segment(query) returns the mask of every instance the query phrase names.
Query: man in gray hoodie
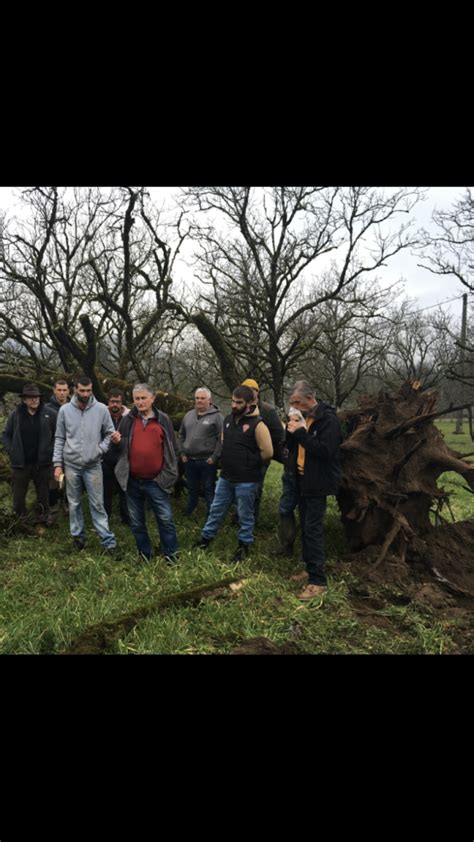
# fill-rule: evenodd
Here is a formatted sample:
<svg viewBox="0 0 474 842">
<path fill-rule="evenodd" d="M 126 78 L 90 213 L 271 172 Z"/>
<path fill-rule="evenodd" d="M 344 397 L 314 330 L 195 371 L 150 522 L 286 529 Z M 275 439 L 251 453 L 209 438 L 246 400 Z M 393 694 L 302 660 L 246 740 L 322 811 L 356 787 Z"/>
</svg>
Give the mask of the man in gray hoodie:
<svg viewBox="0 0 474 842">
<path fill-rule="evenodd" d="M 101 460 L 109 448 L 114 426 L 107 407 L 96 400 L 92 393 L 92 381 L 86 376 L 77 378 L 73 399 L 59 409 L 57 421 L 53 459 L 55 480 L 60 481 L 64 471 L 66 479 L 69 508 L 70 530 L 76 549 L 82 550 L 86 542 L 86 538 L 83 513 L 81 503 L 82 483 L 86 488 L 93 525 L 101 540 L 101 544 L 105 551 L 117 556 L 115 535 L 110 531 L 103 500 L 103 482 Z"/>
<path fill-rule="evenodd" d="M 187 517 L 194 511 L 198 503 L 200 488 L 202 484 L 208 514 L 210 509 L 214 495 L 217 469 L 217 465 L 222 451 L 222 439 L 223 417 L 216 406 L 211 401 L 211 392 L 204 386 L 195 391 L 195 408 L 187 413 L 183 418 L 178 435 L 178 448 L 180 459 L 184 463 L 188 492 L 187 505 L 184 513 Z"/>
</svg>

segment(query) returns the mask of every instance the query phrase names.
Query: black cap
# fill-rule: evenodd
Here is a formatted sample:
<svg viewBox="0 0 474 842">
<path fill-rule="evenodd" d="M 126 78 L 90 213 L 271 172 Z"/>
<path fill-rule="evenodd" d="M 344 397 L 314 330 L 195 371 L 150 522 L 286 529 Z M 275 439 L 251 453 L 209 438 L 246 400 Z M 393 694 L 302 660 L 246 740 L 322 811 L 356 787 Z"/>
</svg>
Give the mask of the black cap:
<svg viewBox="0 0 474 842">
<path fill-rule="evenodd" d="M 21 395 L 23 397 L 42 397 L 39 388 L 34 384 L 26 384 L 23 388 Z"/>
</svg>

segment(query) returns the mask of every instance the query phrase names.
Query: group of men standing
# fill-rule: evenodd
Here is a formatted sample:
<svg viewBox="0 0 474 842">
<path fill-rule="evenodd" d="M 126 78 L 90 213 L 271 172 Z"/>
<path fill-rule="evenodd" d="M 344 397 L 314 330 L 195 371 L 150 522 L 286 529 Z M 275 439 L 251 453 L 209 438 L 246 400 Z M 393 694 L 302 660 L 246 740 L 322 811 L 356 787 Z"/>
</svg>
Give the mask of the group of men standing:
<svg viewBox="0 0 474 842">
<path fill-rule="evenodd" d="M 232 559 L 237 562 L 247 558 L 253 542 L 265 475 L 272 458 L 284 463 L 283 490 L 279 509 L 282 552 L 290 551 L 296 535 L 295 508 L 299 508 L 302 536 L 305 588 L 299 598 L 305 602 L 327 590 L 323 533 L 323 522 L 327 496 L 338 491 L 340 428 L 334 409 L 316 398 L 313 388 L 303 380 L 293 386 L 290 400 L 293 413 L 284 427 L 274 407 L 259 400 L 259 387 L 255 380 L 246 380 L 232 392 L 231 412 L 224 419 L 207 388 L 196 389 L 194 409 L 185 414 L 176 439 L 170 418 L 154 404 L 154 391 L 146 384 L 136 384 L 133 390 L 133 409 L 125 408 L 123 392 L 114 388 L 109 394 L 107 407 L 94 398 L 91 379 L 81 376 L 76 382 L 72 399 L 68 399 L 69 388 L 65 380 L 56 381 L 50 401 L 43 407 L 39 390 L 33 383 L 23 388 L 21 405 L 9 415 L 2 441 L 11 461 L 14 511 L 20 516 L 25 516 L 25 498 L 30 478 L 35 483 L 40 522 L 51 523 L 50 506 L 57 503 L 59 483 L 65 480 L 71 535 L 76 549 L 81 550 L 87 544 L 81 500 L 85 487 L 92 520 L 104 552 L 119 558 L 115 536 L 109 525 L 114 489 L 119 492 L 121 520 L 131 526 L 141 560 L 149 561 L 154 553 L 146 522 L 147 507 L 153 510 L 160 538 L 160 551 L 169 565 L 178 563 L 178 542 L 170 498 L 182 464 L 189 489 L 184 516 L 192 515 L 202 492 L 206 503 L 207 517 L 195 548 L 208 549 L 232 504 L 236 507 L 235 518 L 239 525 L 238 544 Z M 222 471 L 217 481 L 219 463 Z"/>
</svg>

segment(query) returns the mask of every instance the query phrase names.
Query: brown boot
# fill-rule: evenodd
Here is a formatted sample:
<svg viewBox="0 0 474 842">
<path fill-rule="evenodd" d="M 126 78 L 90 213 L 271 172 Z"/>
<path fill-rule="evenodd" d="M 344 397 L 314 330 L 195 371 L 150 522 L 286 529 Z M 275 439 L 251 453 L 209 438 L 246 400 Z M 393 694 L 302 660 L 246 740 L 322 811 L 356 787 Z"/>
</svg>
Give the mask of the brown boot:
<svg viewBox="0 0 474 842">
<path fill-rule="evenodd" d="M 327 592 L 327 586 L 318 585 L 314 584 L 308 584 L 306 588 L 298 595 L 298 600 L 305 602 L 309 601 L 317 597 L 323 597 Z"/>
<path fill-rule="evenodd" d="M 289 577 L 289 581 L 294 582 L 303 583 L 307 583 L 308 581 L 308 574 L 306 570 L 294 574 Z"/>
</svg>

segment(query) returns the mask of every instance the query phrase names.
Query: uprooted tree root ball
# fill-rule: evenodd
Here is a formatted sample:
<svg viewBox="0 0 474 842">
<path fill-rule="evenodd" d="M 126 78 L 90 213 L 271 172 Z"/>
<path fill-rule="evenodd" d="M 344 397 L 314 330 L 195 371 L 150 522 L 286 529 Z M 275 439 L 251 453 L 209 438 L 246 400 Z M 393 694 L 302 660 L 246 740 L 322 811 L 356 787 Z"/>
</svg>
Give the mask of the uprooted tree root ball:
<svg viewBox="0 0 474 842">
<path fill-rule="evenodd" d="M 473 453 L 463 454 L 451 450 L 446 444 L 442 434 L 433 423 L 435 418 L 455 411 L 457 407 L 436 410 L 436 392 L 423 393 L 418 382 L 405 384 L 395 397 L 384 393 L 361 399 L 357 410 L 343 413 L 341 419 L 349 434 L 341 446 L 342 486 L 338 499 L 342 520 L 351 551 L 356 554 L 368 547 L 378 547 L 370 568 L 373 572 L 383 563 L 389 553 L 409 565 L 423 564 L 437 582 L 454 592 L 474 596 L 474 519 L 454 524 L 447 523 L 440 510 L 445 506 L 449 507 L 449 494 L 436 483 L 442 472 L 454 471 L 463 477 L 468 490 L 474 494 L 474 462 L 467 459 Z M 472 418 L 468 407 L 472 439 Z M 434 513 L 435 526 L 429 513 Z"/>
</svg>

